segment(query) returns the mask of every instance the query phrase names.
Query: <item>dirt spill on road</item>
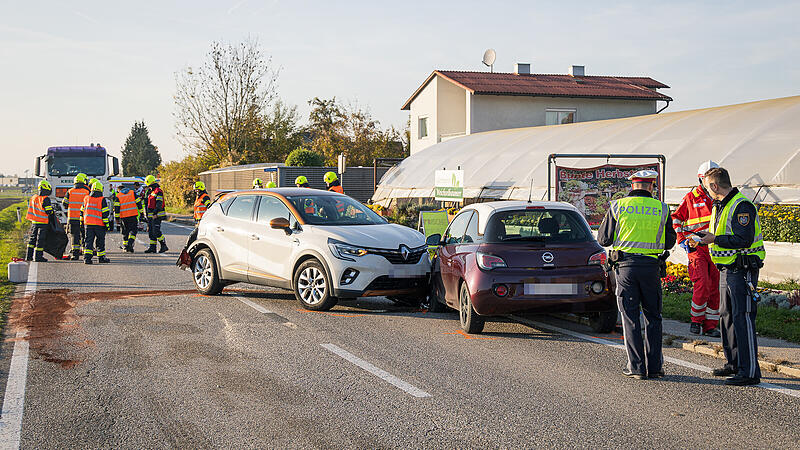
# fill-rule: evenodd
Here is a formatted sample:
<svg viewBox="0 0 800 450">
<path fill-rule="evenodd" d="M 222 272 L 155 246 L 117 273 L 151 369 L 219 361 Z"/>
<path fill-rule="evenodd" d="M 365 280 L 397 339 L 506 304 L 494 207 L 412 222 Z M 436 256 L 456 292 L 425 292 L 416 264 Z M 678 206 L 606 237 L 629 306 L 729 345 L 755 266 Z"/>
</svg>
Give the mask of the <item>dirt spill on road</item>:
<svg viewBox="0 0 800 450">
<path fill-rule="evenodd" d="M 82 359 L 78 357 L 82 349 L 93 347 L 96 343 L 86 338 L 75 309 L 89 303 L 129 299 L 140 297 L 160 297 L 193 294 L 196 290 L 172 290 L 85 292 L 76 292 L 66 289 L 51 289 L 38 291 L 15 300 L 9 313 L 8 321 L 14 337 L 18 331 L 27 331 L 27 336 L 20 338 L 28 341 L 30 349 L 35 356 L 45 361 L 61 365 L 62 368 L 69 369 L 81 363 Z M 16 337 L 8 340 L 15 341 Z"/>
</svg>

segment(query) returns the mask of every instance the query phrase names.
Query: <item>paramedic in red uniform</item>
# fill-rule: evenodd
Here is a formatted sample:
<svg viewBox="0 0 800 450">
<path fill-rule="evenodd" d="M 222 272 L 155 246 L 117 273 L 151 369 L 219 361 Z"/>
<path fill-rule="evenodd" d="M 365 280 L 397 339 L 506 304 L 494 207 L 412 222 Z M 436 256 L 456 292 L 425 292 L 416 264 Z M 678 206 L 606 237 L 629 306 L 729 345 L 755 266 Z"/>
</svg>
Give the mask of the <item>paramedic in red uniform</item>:
<svg viewBox="0 0 800 450">
<path fill-rule="evenodd" d="M 705 172 L 712 168 L 719 167 L 717 163 L 708 160 L 698 167 L 699 185 L 686 194 L 679 206 L 672 215 L 674 227 L 677 233 L 679 245 L 688 253 L 688 273 L 693 285 L 693 296 L 691 302 L 691 319 L 690 332 L 694 334 L 701 334 L 712 337 L 721 337 L 718 329 L 720 296 L 719 289 L 720 273 L 711 259 L 708 245 L 700 244 L 698 239 L 694 238 L 693 232 L 700 232 L 708 230 L 713 205 L 713 201 L 703 187 L 703 180 Z"/>
</svg>

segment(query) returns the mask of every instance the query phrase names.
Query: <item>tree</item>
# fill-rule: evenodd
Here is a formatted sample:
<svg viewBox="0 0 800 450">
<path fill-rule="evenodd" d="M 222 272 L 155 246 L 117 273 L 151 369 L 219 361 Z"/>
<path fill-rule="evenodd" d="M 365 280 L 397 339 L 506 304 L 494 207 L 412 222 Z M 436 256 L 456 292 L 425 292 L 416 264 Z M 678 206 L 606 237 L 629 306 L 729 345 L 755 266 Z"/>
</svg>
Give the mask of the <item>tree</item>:
<svg viewBox="0 0 800 450">
<path fill-rule="evenodd" d="M 248 152 L 258 146 L 264 138 L 262 122 L 264 111 L 275 97 L 278 71 L 272 69 L 271 58 L 264 56 L 257 41 L 253 39 L 248 39 L 237 46 L 213 42 L 205 62 L 198 68 L 189 67 L 176 74 L 176 91 L 175 98 L 178 136 L 182 143 L 197 154 L 209 159 L 219 166 L 238 164 L 247 158 Z"/>
<path fill-rule="evenodd" d="M 254 145 L 247 149 L 241 163 L 246 164 L 264 162 L 275 162 L 284 161 L 291 151 L 303 145 L 303 128 L 299 125 L 300 117 L 295 106 L 289 106 L 278 99 L 274 104 L 270 112 L 265 115 L 258 125 L 259 137 L 254 141 Z"/>
<path fill-rule="evenodd" d="M 122 168 L 125 176 L 145 176 L 154 172 L 157 167 L 161 164 L 161 157 L 156 146 L 153 145 L 149 136 L 148 130 L 143 121 L 134 123 L 122 149 Z"/>
<path fill-rule="evenodd" d="M 160 185 L 164 192 L 166 205 L 171 207 L 182 208 L 187 208 L 194 200 L 193 184 L 197 179 L 197 174 L 211 168 L 211 164 L 208 159 L 200 156 L 193 155 L 189 155 L 178 161 L 171 161 L 161 165 L 158 169 L 158 174 L 160 178 Z"/>
<path fill-rule="evenodd" d="M 286 159 L 285 164 L 288 166 L 301 166 L 305 167 L 312 166 L 323 166 L 325 162 L 324 156 L 317 152 L 309 150 L 299 147 L 291 152 Z"/>
</svg>

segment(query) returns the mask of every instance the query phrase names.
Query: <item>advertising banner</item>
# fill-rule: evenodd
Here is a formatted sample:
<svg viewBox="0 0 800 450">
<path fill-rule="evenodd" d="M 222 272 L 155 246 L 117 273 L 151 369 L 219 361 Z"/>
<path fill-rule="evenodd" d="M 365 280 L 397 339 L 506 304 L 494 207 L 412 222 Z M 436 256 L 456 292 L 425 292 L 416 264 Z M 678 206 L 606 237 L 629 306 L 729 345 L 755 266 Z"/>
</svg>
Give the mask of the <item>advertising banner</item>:
<svg viewBox="0 0 800 450">
<path fill-rule="evenodd" d="M 464 174 L 463 170 L 435 170 L 435 200 L 440 201 L 445 201 L 458 202 L 463 201 Z"/>
<path fill-rule="evenodd" d="M 624 197 L 630 190 L 630 182 L 627 178 L 637 171 L 647 169 L 657 171 L 659 175 L 654 193 L 654 198 L 659 198 L 660 176 L 660 165 L 656 163 L 631 166 L 608 164 L 591 168 L 575 168 L 556 166 L 556 199 L 574 205 L 584 216 L 591 226 L 599 226 L 608 208 L 610 201 Z"/>
</svg>

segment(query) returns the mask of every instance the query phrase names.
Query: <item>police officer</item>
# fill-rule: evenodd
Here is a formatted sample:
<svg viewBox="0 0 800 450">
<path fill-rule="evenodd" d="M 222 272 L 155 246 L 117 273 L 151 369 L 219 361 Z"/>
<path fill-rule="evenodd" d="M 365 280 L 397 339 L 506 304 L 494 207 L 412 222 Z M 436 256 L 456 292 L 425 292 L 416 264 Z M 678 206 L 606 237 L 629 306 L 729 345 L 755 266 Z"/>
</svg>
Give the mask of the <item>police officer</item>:
<svg viewBox="0 0 800 450">
<path fill-rule="evenodd" d="M 81 209 L 82 220 L 85 227 L 84 258 L 84 264 L 92 264 L 92 258 L 95 253 L 95 244 L 99 263 L 108 263 L 111 261 L 106 257 L 105 244 L 106 229 L 110 230 L 112 226 L 109 220 L 110 212 L 107 199 L 103 195 L 103 187 L 101 182 L 98 181 L 91 185 L 91 193 L 85 197 Z"/>
<path fill-rule="evenodd" d="M 161 231 L 161 222 L 166 216 L 164 201 L 164 194 L 156 180 L 155 176 L 149 174 L 145 179 L 145 183 L 147 187 L 146 205 L 148 221 L 148 232 L 150 240 L 150 244 L 148 249 L 143 253 L 156 253 L 156 243 L 160 243 L 160 247 L 157 253 L 163 253 L 168 251 L 164 236 Z"/>
<path fill-rule="evenodd" d="M 336 192 L 344 194 L 343 189 L 336 173 L 329 171 L 324 176 L 324 180 L 327 186 L 327 190 Z"/>
<path fill-rule="evenodd" d="M 198 223 L 212 202 L 210 197 L 206 190 L 205 184 L 201 181 L 197 181 L 194 185 L 195 195 L 196 193 L 196 199 L 194 204 L 193 215 L 196 224 Z"/>
<path fill-rule="evenodd" d="M 119 190 L 119 192 L 115 192 L 113 197 L 115 220 L 121 226 L 123 242 L 122 248 L 125 252 L 134 253 L 133 243 L 134 244 L 138 230 L 138 225 L 139 221 L 144 215 L 144 211 L 142 201 L 136 194 L 135 190 L 122 185 Z"/>
<path fill-rule="evenodd" d="M 90 193 L 89 187 L 87 184 L 87 175 L 80 173 L 74 177 L 74 186 L 68 190 L 62 202 L 63 209 L 67 210 L 68 222 L 68 230 L 70 234 L 72 243 L 70 260 L 79 260 L 82 253 L 84 238 L 84 230 L 81 221 L 80 211 L 83 203 L 83 199 Z"/>
<path fill-rule="evenodd" d="M 50 183 L 46 180 L 41 180 L 38 184 L 38 193 L 29 199 L 26 217 L 31 223 L 30 236 L 27 248 L 26 261 L 45 262 L 48 260 L 43 257 L 44 243 L 46 239 L 48 231 L 50 218 L 53 216 L 53 208 L 49 197 L 52 191 Z"/>
<path fill-rule="evenodd" d="M 263 187 L 263 181 L 259 178 L 255 178 L 253 181 L 252 185 L 253 189 L 262 189 Z"/>
<path fill-rule="evenodd" d="M 652 197 L 658 174 L 651 170 L 643 170 L 631 175 L 632 189 L 627 196 L 612 202 L 598 232 L 598 242 L 604 246 L 612 246 L 610 260 L 615 262 L 616 290 L 618 308 L 622 315 L 624 339 L 628 360 L 623 375 L 641 380 L 648 378 L 660 378 L 664 376 L 662 346 L 662 293 L 660 279 L 660 263 L 665 251 L 673 247 L 676 240 L 676 234 L 670 223 L 670 209 L 666 204 Z M 645 334 L 643 342 L 640 317 L 640 307 L 645 319 Z"/>
<path fill-rule="evenodd" d="M 310 188 L 310 186 L 306 177 L 301 175 L 296 178 L 295 183 L 296 187 Z"/>
<path fill-rule="evenodd" d="M 723 367 L 712 372 L 716 376 L 731 376 L 723 382 L 728 385 L 742 386 L 759 384 L 761 375 L 757 357 L 757 346 L 755 325 L 757 309 L 755 290 L 758 280 L 759 270 L 765 258 L 765 249 L 756 207 L 753 203 L 732 186 L 728 170 L 718 167 L 705 172 L 704 185 L 714 201 L 709 229 L 714 231 L 705 234 L 700 242 L 710 245 L 711 259 L 720 270 L 720 325 L 723 348 L 727 362 Z"/>
</svg>

